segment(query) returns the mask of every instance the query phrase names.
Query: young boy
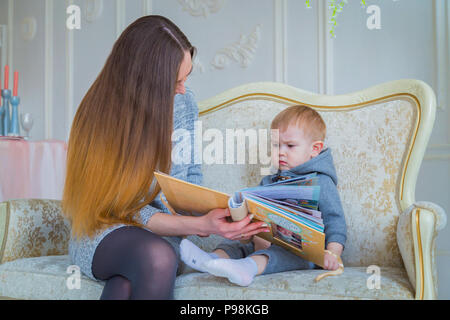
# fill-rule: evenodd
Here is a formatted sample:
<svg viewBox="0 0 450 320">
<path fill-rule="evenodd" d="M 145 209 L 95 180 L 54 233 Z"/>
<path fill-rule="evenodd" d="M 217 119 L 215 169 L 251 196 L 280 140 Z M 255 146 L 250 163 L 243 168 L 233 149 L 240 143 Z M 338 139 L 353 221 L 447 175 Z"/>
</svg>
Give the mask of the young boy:
<svg viewBox="0 0 450 320">
<path fill-rule="evenodd" d="M 272 160 L 274 165 L 278 165 L 278 173 L 263 178 L 260 185 L 264 185 L 301 175 L 317 172 L 320 188 L 319 209 L 322 213 L 325 230 L 325 249 L 329 251 L 324 254 L 324 269 L 335 270 L 339 267 L 337 258 L 343 251 L 346 239 L 346 224 L 340 198 L 336 187 L 337 179 L 330 148 L 323 149 L 326 132 L 326 126 L 320 115 L 314 110 L 306 106 L 298 105 L 287 108 L 278 114 L 272 122 L 271 129 L 279 129 L 279 143 L 272 143 Z M 241 286 L 249 286 L 256 275 L 294 270 L 311 269 L 315 267 L 314 263 L 309 262 L 281 247 L 255 236 L 254 241 L 246 244 L 236 241 L 228 240 L 220 245 L 211 253 L 205 252 L 186 239 L 181 242 L 180 247 L 181 259 L 188 265 L 197 270 L 226 278 L 231 282 Z"/>
</svg>

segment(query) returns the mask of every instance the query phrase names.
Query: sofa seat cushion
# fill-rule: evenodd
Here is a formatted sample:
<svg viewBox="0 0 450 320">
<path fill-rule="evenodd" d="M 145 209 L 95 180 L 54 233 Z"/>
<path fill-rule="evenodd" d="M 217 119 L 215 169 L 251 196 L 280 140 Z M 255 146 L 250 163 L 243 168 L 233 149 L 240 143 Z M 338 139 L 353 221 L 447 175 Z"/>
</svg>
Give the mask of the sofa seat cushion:
<svg viewBox="0 0 450 320">
<path fill-rule="evenodd" d="M 307 299 L 383 299 L 414 299 L 414 294 L 405 271 L 399 268 L 381 268 L 380 288 L 369 289 L 367 285 L 367 279 L 374 274 L 366 274 L 366 268 L 360 267 L 346 268 L 342 275 L 328 277 L 316 283 L 313 279 L 324 270 L 304 270 L 284 272 L 275 274 L 257 276 L 252 284 L 248 287 L 240 287 L 230 283 L 227 279 L 219 278 L 203 273 L 192 273 L 179 276 L 176 283 L 175 299 L 243 300 L 248 299 L 261 300 L 294 299 L 298 300 Z"/>
<path fill-rule="evenodd" d="M 287 299 L 414 299 L 413 292 L 405 271 L 399 268 L 381 268 L 380 289 L 368 289 L 367 284 L 368 278 L 374 275 L 366 273 L 366 268 L 361 267 L 345 268 L 344 274 L 336 277 L 328 277 L 315 284 L 314 279 L 323 270 L 293 271 L 256 277 L 254 282 L 248 287 L 241 287 L 231 284 L 225 279 L 212 276 L 208 274 L 195 272 L 178 276 L 175 285 L 175 299 L 195 300 L 199 299 L 220 300 L 260 299 L 264 300 Z M 67 272 L 67 268 L 71 264 L 70 259 L 67 255 L 20 259 L 0 265 L 0 297 L 23 299 L 99 299 L 104 283 L 93 281 L 82 275 L 79 289 L 69 289 L 66 282 L 73 274 Z"/>
<path fill-rule="evenodd" d="M 81 274 L 80 289 L 69 289 L 67 285 L 67 280 L 75 274 L 68 272 L 68 267 L 72 264 L 69 255 L 60 255 L 58 256 L 48 256 L 20 259 L 4 263 L 0 265 L 0 297 L 5 297 L 18 299 L 47 300 L 67 299 L 72 300 L 87 299 L 85 300 L 99 299 L 105 283 L 92 280 Z"/>
</svg>

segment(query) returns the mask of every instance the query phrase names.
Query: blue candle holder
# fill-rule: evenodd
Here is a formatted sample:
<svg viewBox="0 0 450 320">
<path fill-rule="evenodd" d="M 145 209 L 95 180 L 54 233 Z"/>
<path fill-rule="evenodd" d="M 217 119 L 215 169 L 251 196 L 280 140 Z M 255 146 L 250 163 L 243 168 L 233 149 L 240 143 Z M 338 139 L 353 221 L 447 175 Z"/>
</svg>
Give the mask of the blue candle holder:
<svg viewBox="0 0 450 320">
<path fill-rule="evenodd" d="M 11 90 L 4 89 L 1 93 L 3 100 L 3 107 L 2 105 L 3 114 L 2 118 L 3 122 L 3 128 L 2 134 L 3 136 L 7 136 L 9 132 L 10 122 L 10 114 L 9 101 L 11 97 Z"/>
<path fill-rule="evenodd" d="M 10 129 L 8 133 L 8 136 L 20 136 L 20 129 L 18 115 L 18 106 L 20 102 L 20 98 L 18 96 L 14 96 L 10 98 L 10 102 L 12 106 L 12 112 L 10 125 Z"/>
</svg>

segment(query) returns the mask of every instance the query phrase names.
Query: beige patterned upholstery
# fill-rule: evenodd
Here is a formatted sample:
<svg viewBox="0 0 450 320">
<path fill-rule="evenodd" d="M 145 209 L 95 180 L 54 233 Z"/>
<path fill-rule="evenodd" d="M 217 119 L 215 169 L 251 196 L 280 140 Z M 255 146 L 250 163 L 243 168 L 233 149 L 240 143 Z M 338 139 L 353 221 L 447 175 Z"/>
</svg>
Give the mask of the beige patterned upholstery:
<svg viewBox="0 0 450 320">
<path fill-rule="evenodd" d="M 219 138 L 218 132 L 222 132 L 223 150 L 226 150 L 226 129 L 268 129 L 274 116 L 289 105 L 305 104 L 317 109 L 327 124 L 327 137 L 325 144 L 332 149 L 339 180 L 339 189 L 348 226 L 348 238 L 343 257 L 345 272 L 341 276 L 327 278 L 316 284 L 313 280 L 320 270 L 290 272 L 258 277 L 249 288 L 241 288 L 230 284 L 225 280 L 188 270 L 177 278 L 175 297 L 182 299 L 435 299 L 438 290 L 434 256 L 436 234 L 446 223 L 446 213 L 437 205 L 425 202 L 415 202 L 414 194 L 417 175 L 434 122 L 435 102 L 434 93 L 424 82 L 413 80 L 401 80 L 383 84 L 352 94 L 336 96 L 321 96 L 277 83 L 254 83 L 232 89 L 199 104 L 202 134 L 211 133 Z M 0 203 L 0 264 L 0 296 L 15 298 L 98 299 L 103 284 L 82 277 L 82 290 L 68 290 L 65 281 L 69 275 L 66 271 L 69 262 L 66 255 L 69 232 L 68 225 L 59 215 L 59 203 L 55 201 L 33 200 L 18 200 Z M 243 187 L 256 185 L 262 179 L 261 168 L 269 168 L 256 144 L 248 144 L 245 164 L 238 164 L 235 156 L 231 164 L 207 164 L 203 158 L 204 185 L 228 193 Z M 374 265 L 380 268 L 381 289 L 369 289 L 367 267 Z M 190 238 L 206 249 L 212 248 L 218 237 L 206 239 Z M 203 142 L 203 154 L 209 153 L 208 142 Z M 258 155 L 256 163 L 250 164 L 254 155 Z M 227 159 L 224 151 L 223 160 Z"/>
<path fill-rule="evenodd" d="M 60 201 L 50 200 L 45 201 L 32 199 L 26 200 L 15 200 L 4 202 L 0 204 L 0 226 L 5 226 L 4 230 L 0 229 L 0 263 L 27 257 L 34 257 L 54 255 L 63 255 L 68 253 L 68 242 L 70 235 L 70 224 L 61 216 Z"/>
</svg>

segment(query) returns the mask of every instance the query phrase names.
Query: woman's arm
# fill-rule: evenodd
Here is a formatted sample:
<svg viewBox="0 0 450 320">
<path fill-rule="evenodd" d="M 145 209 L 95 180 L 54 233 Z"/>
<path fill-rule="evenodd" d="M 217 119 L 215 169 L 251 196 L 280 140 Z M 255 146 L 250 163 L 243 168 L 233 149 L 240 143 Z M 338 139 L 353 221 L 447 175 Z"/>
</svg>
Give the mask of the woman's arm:
<svg viewBox="0 0 450 320">
<path fill-rule="evenodd" d="M 154 214 L 148 221 L 146 225 L 153 232 L 162 236 L 180 236 L 193 235 L 208 236 L 211 234 L 216 234 L 226 238 L 234 240 L 248 238 L 260 232 L 269 232 L 270 230 L 264 222 L 251 222 L 253 216 L 249 215 L 241 221 L 235 222 L 228 222 L 227 217 L 231 216 L 229 209 L 214 209 L 207 214 L 199 217 L 185 216 L 180 215 L 176 216 L 159 212 Z"/>
<path fill-rule="evenodd" d="M 147 227 L 153 232 L 161 236 L 176 236 L 199 235 L 203 235 L 202 231 L 203 231 L 200 221 L 197 217 L 179 215 L 177 216 L 160 212 L 156 212 L 152 217 L 147 223 Z"/>
</svg>

